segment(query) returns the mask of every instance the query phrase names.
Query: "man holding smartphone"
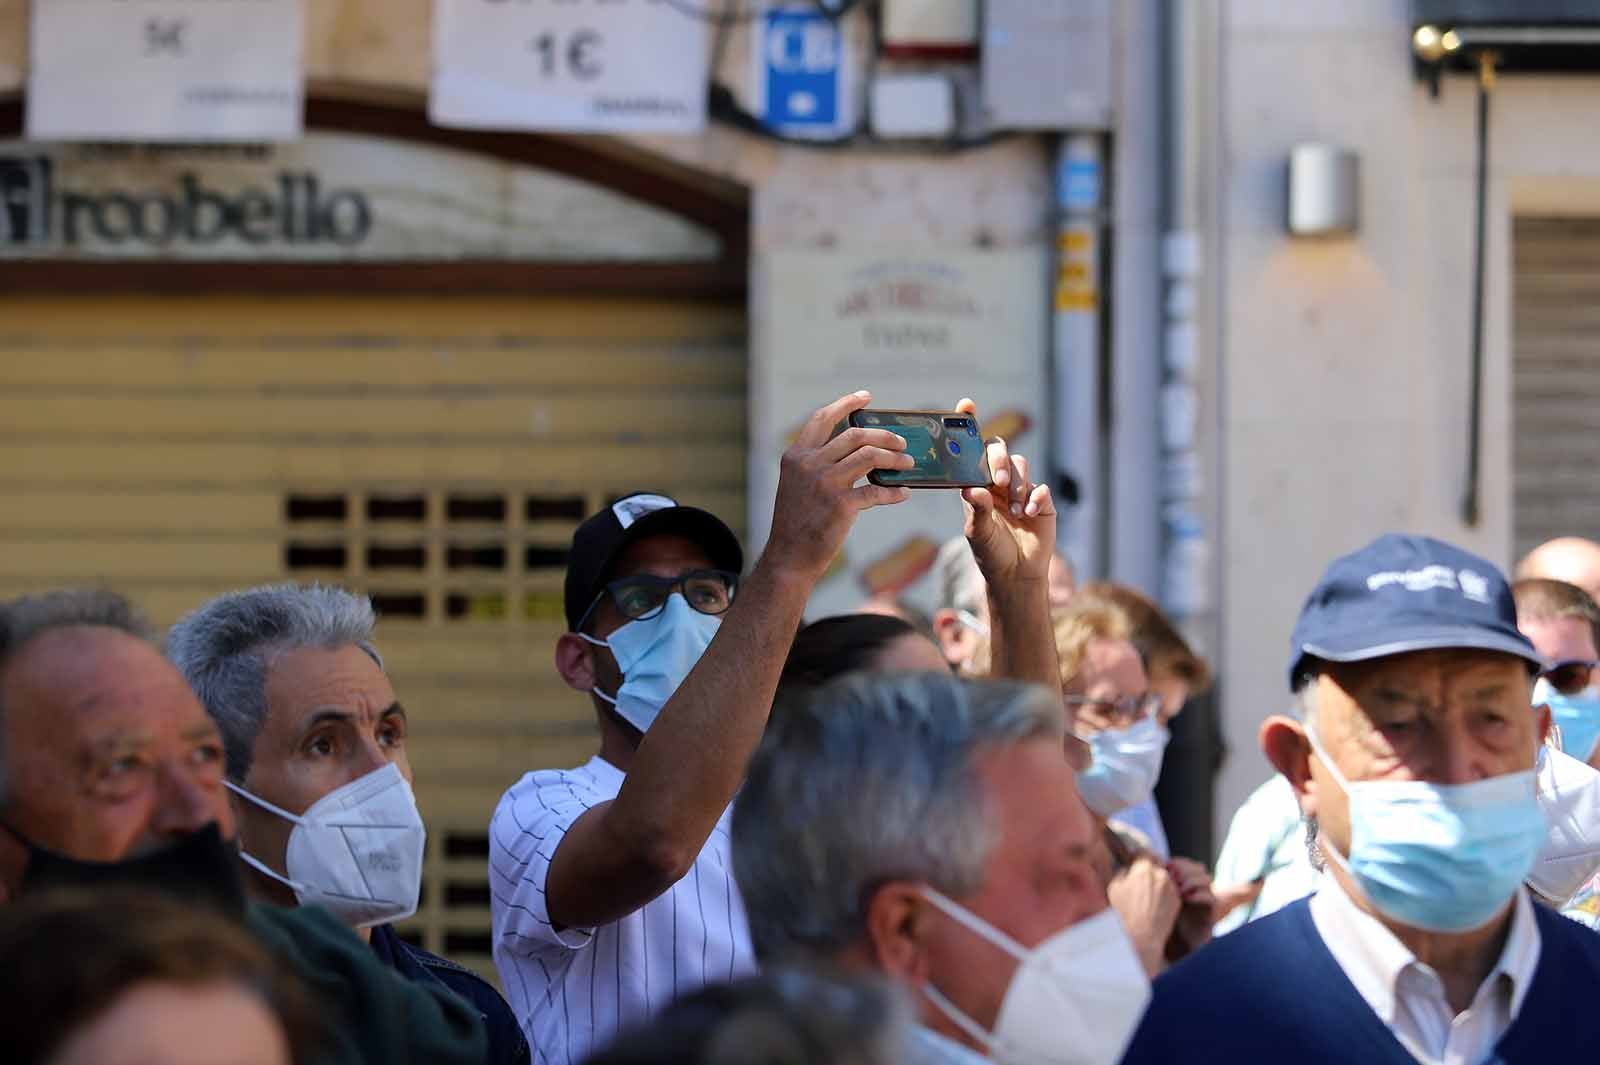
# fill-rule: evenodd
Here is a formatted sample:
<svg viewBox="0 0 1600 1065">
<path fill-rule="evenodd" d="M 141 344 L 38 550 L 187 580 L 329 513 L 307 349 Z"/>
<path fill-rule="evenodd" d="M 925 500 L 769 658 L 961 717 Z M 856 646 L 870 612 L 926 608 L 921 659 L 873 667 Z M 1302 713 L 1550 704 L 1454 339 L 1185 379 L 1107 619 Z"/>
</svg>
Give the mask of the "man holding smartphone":
<svg viewBox="0 0 1600 1065">
<path fill-rule="evenodd" d="M 586 520 L 574 535 L 565 592 L 569 631 L 557 641 L 556 665 L 569 686 L 591 695 L 600 724 L 600 753 L 583 767 L 529 773 L 503 796 L 490 827 L 490 859 L 495 958 L 509 999 L 538 1058 L 573 1063 L 687 991 L 754 971 L 744 916 L 728 870 L 726 814 L 751 752 L 762 735 L 781 668 L 809 596 L 862 510 L 904 501 L 907 489 L 856 483 L 872 470 L 908 468 L 901 439 L 886 430 L 856 429 L 830 439 L 832 428 L 870 400 L 857 392 L 818 410 L 785 455 L 768 546 L 748 577 L 741 578 L 742 553 L 734 534 L 717 517 L 658 495 L 632 494 Z"/>
</svg>

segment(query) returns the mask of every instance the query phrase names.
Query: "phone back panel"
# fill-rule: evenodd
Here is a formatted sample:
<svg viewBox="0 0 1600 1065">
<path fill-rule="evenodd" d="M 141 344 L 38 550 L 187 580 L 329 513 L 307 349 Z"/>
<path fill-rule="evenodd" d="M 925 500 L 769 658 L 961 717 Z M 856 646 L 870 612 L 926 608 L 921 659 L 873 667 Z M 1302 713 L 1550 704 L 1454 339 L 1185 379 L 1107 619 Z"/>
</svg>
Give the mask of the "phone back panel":
<svg viewBox="0 0 1600 1065">
<path fill-rule="evenodd" d="M 948 411 L 893 411 L 868 409 L 851 415 L 851 424 L 863 427 L 888 429 L 907 441 L 907 452 L 917 463 L 912 470 L 876 470 L 869 476 L 873 483 L 907 487 L 983 487 L 991 483 L 985 450 L 976 419 L 969 415 Z"/>
</svg>

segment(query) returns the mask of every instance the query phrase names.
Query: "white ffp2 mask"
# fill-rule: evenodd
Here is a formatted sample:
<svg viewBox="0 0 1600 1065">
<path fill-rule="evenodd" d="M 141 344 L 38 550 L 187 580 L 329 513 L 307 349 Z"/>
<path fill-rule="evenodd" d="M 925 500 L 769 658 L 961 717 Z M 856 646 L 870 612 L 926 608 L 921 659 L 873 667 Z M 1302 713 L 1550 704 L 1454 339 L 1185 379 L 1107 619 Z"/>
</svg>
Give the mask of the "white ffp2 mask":
<svg viewBox="0 0 1600 1065">
<path fill-rule="evenodd" d="M 242 798 L 294 824 L 285 853 L 286 876 L 275 871 L 254 856 L 241 851 L 241 859 L 262 874 L 293 889 L 300 904 L 323 906 L 343 923 L 357 929 L 411 917 L 418 907 L 426 833 L 411 788 L 395 764 L 390 763 L 321 797 L 301 815 L 292 814 L 227 781 L 225 786 Z"/>
<path fill-rule="evenodd" d="M 1559 906 L 1576 894 L 1600 869 L 1600 773 L 1584 762 L 1553 748 L 1541 745 L 1536 768 L 1538 801 L 1545 813 L 1548 825 L 1547 835 L 1532 869 L 1525 878 L 1525 883 L 1543 897 Z"/>
<path fill-rule="evenodd" d="M 931 984 L 923 985 L 924 994 L 952 1023 L 985 1048 L 998 1065 L 1113 1065 L 1121 1059 L 1150 999 L 1150 982 L 1117 913 L 1111 908 L 1059 931 L 1031 950 L 941 893 L 926 887 L 923 894 L 934 906 L 1019 962 L 1004 995 L 993 1032 L 987 1031 Z"/>
</svg>

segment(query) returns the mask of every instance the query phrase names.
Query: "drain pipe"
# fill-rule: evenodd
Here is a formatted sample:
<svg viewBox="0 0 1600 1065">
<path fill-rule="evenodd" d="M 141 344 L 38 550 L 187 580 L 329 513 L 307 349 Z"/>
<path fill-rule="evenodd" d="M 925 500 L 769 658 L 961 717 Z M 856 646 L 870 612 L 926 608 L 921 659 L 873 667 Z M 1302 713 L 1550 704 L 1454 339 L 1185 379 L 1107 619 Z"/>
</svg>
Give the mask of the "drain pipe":
<svg viewBox="0 0 1600 1065">
<path fill-rule="evenodd" d="M 1099 133 L 1073 133 L 1059 138 L 1056 155 L 1056 275 L 1053 302 L 1053 407 L 1058 505 L 1062 511 L 1057 544 L 1084 580 L 1098 577 L 1105 573 L 1106 483 L 1103 408 L 1101 292 L 1101 245 L 1104 210 L 1104 144 Z"/>
<path fill-rule="evenodd" d="M 1476 527 L 1480 520 L 1480 489 L 1485 263 L 1486 214 L 1488 190 L 1489 114 L 1490 95 L 1495 83 L 1496 54 L 1490 50 L 1478 54 L 1479 66 L 1477 109 L 1477 148 L 1473 291 L 1468 440 L 1466 479 L 1460 514 L 1462 521 L 1469 527 Z"/>
<path fill-rule="evenodd" d="M 1208 6 L 1189 0 L 1164 0 L 1162 15 L 1165 156 L 1164 235 L 1162 243 L 1163 333 L 1162 381 L 1158 419 L 1162 455 L 1159 495 L 1161 528 L 1160 600 L 1165 610 L 1179 620 L 1203 613 L 1210 608 L 1210 540 L 1203 511 L 1203 459 L 1198 438 L 1200 408 L 1198 384 L 1200 282 L 1202 250 L 1199 228 L 1199 103 L 1204 87 L 1198 84 L 1200 23 Z"/>
</svg>

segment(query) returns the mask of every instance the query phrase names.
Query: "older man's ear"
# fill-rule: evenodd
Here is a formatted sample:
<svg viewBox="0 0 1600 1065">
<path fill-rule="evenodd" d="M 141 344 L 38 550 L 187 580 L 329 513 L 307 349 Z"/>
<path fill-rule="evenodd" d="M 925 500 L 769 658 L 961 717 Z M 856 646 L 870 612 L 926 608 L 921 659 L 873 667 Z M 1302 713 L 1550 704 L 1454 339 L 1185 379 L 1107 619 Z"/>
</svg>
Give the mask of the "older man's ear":
<svg viewBox="0 0 1600 1065">
<path fill-rule="evenodd" d="M 871 960 L 884 973 L 911 986 L 921 986 L 929 978 L 925 942 L 927 927 L 933 909 L 916 885 L 910 882 L 894 881 L 876 889 L 867 907 L 866 928 Z"/>
<path fill-rule="evenodd" d="M 1262 751 L 1274 768 L 1288 780 L 1300 803 L 1302 814 L 1307 817 L 1316 816 L 1315 783 L 1311 778 L 1309 760 L 1311 752 L 1304 724 L 1284 715 L 1274 715 L 1264 721 L 1259 731 L 1259 741 Z"/>
</svg>

